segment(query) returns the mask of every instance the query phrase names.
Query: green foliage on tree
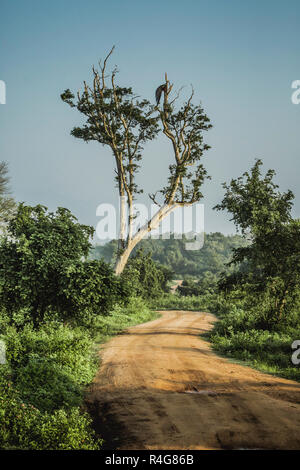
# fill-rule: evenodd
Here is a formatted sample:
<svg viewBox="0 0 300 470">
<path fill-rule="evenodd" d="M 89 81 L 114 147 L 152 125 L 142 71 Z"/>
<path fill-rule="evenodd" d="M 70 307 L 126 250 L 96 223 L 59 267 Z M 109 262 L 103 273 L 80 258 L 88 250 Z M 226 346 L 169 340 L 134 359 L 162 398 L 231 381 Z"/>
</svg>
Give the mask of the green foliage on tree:
<svg viewBox="0 0 300 470">
<path fill-rule="evenodd" d="M 200 280 L 194 281 L 196 280 L 187 279 L 183 280 L 183 283 L 177 287 L 177 291 L 179 295 L 186 296 L 198 296 L 215 293 L 217 290 L 218 281 L 219 279 L 217 275 L 209 271 L 205 271 L 202 276 Z"/>
<path fill-rule="evenodd" d="M 113 270 L 108 264 L 101 260 L 78 262 L 70 266 L 65 270 L 63 278 L 61 280 L 61 287 L 62 297 L 60 301 L 64 311 L 69 312 L 72 317 L 78 320 L 83 319 L 87 320 L 97 314 L 108 314 L 116 303 L 126 303 L 127 298 L 132 294 L 129 287 L 123 280 L 115 276 Z"/>
<path fill-rule="evenodd" d="M 134 257 L 130 258 L 122 274 L 122 278 L 127 282 L 130 287 L 130 291 L 135 293 L 135 295 L 140 296 L 145 299 L 149 299 L 161 296 L 162 293 L 168 291 L 168 282 L 173 278 L 173 273 L 170 269 L 155 262 L 153 260 L 150 252 L 146 253 L 141 249 L 139 249 Z"/>
<path fill-rule="evenodd" d="M 168 267 L 173 271 L 176 278 L 180 278 L 190 276 L 201 279 L 206 276 L 206 272 L 217 276 L 223 272 L 226 264 L 232 259 L 232 249 L 242 246 L 246 246 L 248 243 L 241 235 L 232 235 L 226 236 L 219 232 L 211 233 L 205 234 L 204 243 L 203 247 L 199 250 L 186 250 L 185 244 L 190 241 L 185 238 L 177 239 L 172 235 L 167 239 L 145 239 L 140 242 L 140 248 L 147 252 L 151 252 L 154 261 Z M 118 246 L 116 240 L 112 240 L 106 244 L 93 247 L 90 252 L 91 259 L 102 259 L 109 263 L 113 263 L 114 257 Z M 230 273 L 234 268 L 229 268 Z M 136 248 L 132 255 L 136 254 Z"/>
<path fill-rule="evenodd" d="M 94 314 L 106 313 L 120 297 L 122 293 L 121 281 L 115 277 L 112 269 L 103 262 L 84 261 L 90 249 L 90 237 L 93 233 L 93 228 L 79 223 L 69 210 L 59 207 L 55 213 L 48 212 L 46 207 L 40 205 L 33 207 L 20 204 L 15 215 L 8 224 L 8 235 L 0 242 L 0 303 L 12 315 L 25 309 L 36 325 L 44 319 L 46 314 L 55 315 L 58 319 L 83 318 Z"/>
<path fill-rule="evenodd" d="M 240 268 L 231 275 L 224 275 L 220 285 L 221 290 L 229 292 L 236 290 L 239 295 L 246 296 L 255 305 L 260 305 L 260 316 L 262 326 L 269 326 L 287 319 L 300 292 L 300 221 L 292 219 L 291 212 L 293 197 L 292 192 L 280 193 L 277 185 L 272 181 L 275 171 L 269 170 L 263 178 L 261 174 L 261 160 L 257 160 L 250 173 L 246 172 L 243 176 L 224 185 L 226 191 L 222 203 L 216 206 L 216 210 L 226 210 L 232 214 L 232 219 L 240 230 L 251 239 L 251 244 L 234 250 L 233 260 L 229 264 Z"/>
<path fill-rule="evenodd" d="M 274 170 L 268 170 L 264 177 L 261 172 L 262 160 L 258 159 L 255 163 L 250 172 L 245 172 L 241 177 L 231 180 L 230 184 L 223 183 L 225 194 L 222 202 L 215 207 L 216 210 L 226 210 L 232 215 L 232 219 L 239 230 L 245 235 L 249 234 L 251 236 L 259 235 L 273 231 L 280 225 L 291 221 L 291 210 L 293 203 L 294 195 L 290 190 L 284 193 L 278 192 L 278 186 L 273 182 L 273 178 L 276 174 Z"/>
</svg>

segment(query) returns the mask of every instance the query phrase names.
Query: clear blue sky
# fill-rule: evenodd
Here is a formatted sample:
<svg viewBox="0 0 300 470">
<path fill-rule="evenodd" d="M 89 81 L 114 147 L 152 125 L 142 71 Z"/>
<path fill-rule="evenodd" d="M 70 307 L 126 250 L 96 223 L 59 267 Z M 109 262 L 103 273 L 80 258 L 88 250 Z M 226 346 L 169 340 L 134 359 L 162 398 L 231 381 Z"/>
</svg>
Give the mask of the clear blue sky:
<svg viewBox="0 0 300 470">
<path fill-rule="evenodd" d="M 0 79 L 7 83 L 7 105 L 0 105 L 0 159 L 9 162 L 12 191 L 17 200 L 33 204 L 42 203 L 52 210 L 59 206 L 67 207 L 84 223 L 97 225 L 96 208 L 100 202 L 116 202 L 116 191 L 113 181 L 113 164 L 108 151 L 97 143 L 86 144 L 70 136 L 71 128 L 82 121 L 79 113 L 66 106 L 60 99 L 60 93 L 67 88 L 78 91 L 84 79 L 89 80 L 91 66 L 107 53 L 113 44 L 117 46 L 111 62 L 120 68 L 118 79 L 120 85 L 132 85 L 136 92 L 153 101 L 155 88 L 163 81 L 165 70 L 176 88 L 193 85 L 196 93 L 195 100 L 201 101 L 214 126 L 206 138 L 212 146 L 204 161 L 212 178 L 205 186 L 205 231 L 235 232 L 227 216 L 210 209 L 222 199 L 223 190 L 221 184 L 249 169 L 258 157 L 263 159 L 265 169 L 272 168 L 277 172 L 276 180 L 282 190 L 291 189 L 296 195 L 294 215 L 300 217 L 299 195 L 300 106 L 291 103 L 291 82 L 300 78 L 300 2 L 296 0 L 279 1 L 201 0 L 104 1 L 100 0 L 1 0 L 0 51 Z M 140 181 L 146 188 L 145 194 L 161 187 L 166 179 L 170 152 L 169 144 L 160 140 L 147 146 Z"/>
</svg>

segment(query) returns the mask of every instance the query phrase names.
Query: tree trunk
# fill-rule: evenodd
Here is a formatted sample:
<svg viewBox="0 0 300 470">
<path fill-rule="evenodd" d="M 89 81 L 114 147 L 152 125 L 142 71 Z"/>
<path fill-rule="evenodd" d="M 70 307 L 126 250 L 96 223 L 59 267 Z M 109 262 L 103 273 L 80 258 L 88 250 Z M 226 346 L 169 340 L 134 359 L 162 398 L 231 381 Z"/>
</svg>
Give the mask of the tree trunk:
<svg viewBox="0 0 300 470">
<path fill-rule="evenodd" d="M 123 250 L 125 248 L 126 230 L 126 198 L 123 194 L 120 197 L 120 223 L 119 242 L 119 250 Z"/>
<path fill-rule="evenodd" d="M 287 294 L 288 294 L 288 288 L 286 288 L 281 299 L 280 300 L 278 312 L 278 320 L 279 322 L 282 318 L 283 311 L 285 306 Z"/>
<path fill-rule="evenodd" d="M 125 267 L 129 257 L 132 251 L 139 242 L 144 238 L 146 234 L 152 230 L 157 228 L 161 221 L 173 211 L 178 205 L 174 203 L 170 205 L 168 204 L 161 207 L 157 212 L 152 218 L 151 220 L 146 222 L 135 234 L 132 239 L 128 239 L 126 246 L 123 252 L 118 255 L 115 267 L 115 274 L 120 275 L 123 271 Z"/>
<path fill-rule="evenodd" d="M 132 244 L 134 243 L 131 241 L 121 255 L 118 256 L 115 268 L 115 273 L 116 275 L 120 275 L 123 271 L 127 263 L 129 257 L 132 251 L 136 244 Z"/>
</svg>

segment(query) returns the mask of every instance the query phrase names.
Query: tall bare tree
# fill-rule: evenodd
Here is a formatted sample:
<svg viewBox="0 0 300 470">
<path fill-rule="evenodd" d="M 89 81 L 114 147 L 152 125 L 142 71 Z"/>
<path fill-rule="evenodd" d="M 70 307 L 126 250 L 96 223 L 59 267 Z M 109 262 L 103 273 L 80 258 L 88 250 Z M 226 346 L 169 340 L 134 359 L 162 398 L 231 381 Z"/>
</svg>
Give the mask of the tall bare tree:
<svg viewBox="0 0 300 470">
<path fill-rule="evenodd" d="M 85 81 L 83 90 L 77 93 L 77 98 L 68 88 L 61 96 L 62 100 L 85 115 L 86 121 L 83 126 L 73 128 L 70 134 L 85 141 L 96 141 L 111 148 L 116 164 L 115 171 L 120 200 L 120 225 L 119 246 L 115 270 L 118 275 L 122 272 L 133 249 L 146 234 L 159 226 L 160 222 L 179 206 L 192 205 L 203 197 L 200 189 L 208 174 L 200 161 L 204 151 L 210 148 L 203 140 L 203 132 L 212 127 L 201 106 L 192 105 L 193 89 L 188 100 L 176 111 L 175 105 L 179 97 L 179 93 L 174 97 L 170 97 L 173 86 L 165 75 L 163 106 L 153 105 L 148 100 L 141 100 L 133 93 L 132 89 L 119 87 L 115 81 L 117 68 L 107 74 L 107 62 L 114 49 L 113 47 L 103 62 L 99 64 L 99 70 L 93 67 L 93 83 L 89 86 Z M 169 176 L 166 186 L 149 196 L 159 209 L 137 232 L 133 233 L 135 215 L 134 204 L 137 195 L 143 191 L 136 185 L 136 177 L 142 157 L 142 152 L 146 142 L 156 138 L 161 129 L 172 145 L 175 162 L 169 166 Z"/>
</svg>

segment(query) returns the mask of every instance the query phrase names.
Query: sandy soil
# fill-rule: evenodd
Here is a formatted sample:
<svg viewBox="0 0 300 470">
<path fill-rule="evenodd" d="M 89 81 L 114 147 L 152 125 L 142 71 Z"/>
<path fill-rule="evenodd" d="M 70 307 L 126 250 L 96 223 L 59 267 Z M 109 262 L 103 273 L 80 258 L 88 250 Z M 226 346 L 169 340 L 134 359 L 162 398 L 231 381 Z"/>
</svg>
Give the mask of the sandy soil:
<svg viewBox="0 0 300 470">
<path fill-rule="evenodd" d="M 95 419 L 95 425 L 107 441 L 107 448 L 116 449 L 300 449 L 300 384 L 258 372 L 250 368 L 232 363 L 215 355 L 207 342 L 200 338 L 200 334 L 209 330 L 215 320 L 214 315 L 198 312 L 168 311 L 162 312 L 162 317 L 152 322 L 134 327 L 105 344 L 100 352 L 102 359 L 101 367 L 88 393 L 87 404 Z"/>
</svg>

